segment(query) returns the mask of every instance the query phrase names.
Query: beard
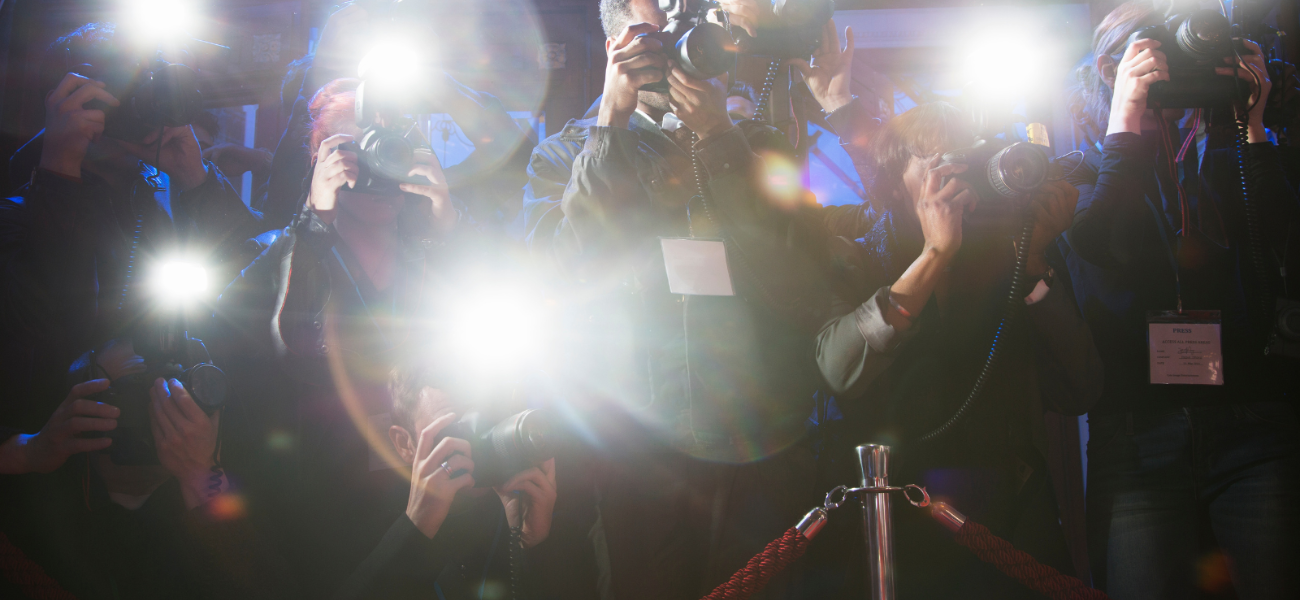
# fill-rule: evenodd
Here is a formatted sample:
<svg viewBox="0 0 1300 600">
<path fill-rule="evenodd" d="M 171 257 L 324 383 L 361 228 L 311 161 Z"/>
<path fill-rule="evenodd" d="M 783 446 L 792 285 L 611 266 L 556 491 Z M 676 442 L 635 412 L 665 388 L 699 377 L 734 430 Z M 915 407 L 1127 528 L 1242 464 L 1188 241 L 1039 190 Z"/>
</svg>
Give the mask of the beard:
<svg viewBox="0 0 1300 600">
<path fill-rule="evenodd" d="M 671 97 L 666 93 L 641 90 L 638 93 L 638 99 L 639 103 L 644 104 L 658 111 L 665 112 L 672 111 L 670 103 Z"/>
</svg>

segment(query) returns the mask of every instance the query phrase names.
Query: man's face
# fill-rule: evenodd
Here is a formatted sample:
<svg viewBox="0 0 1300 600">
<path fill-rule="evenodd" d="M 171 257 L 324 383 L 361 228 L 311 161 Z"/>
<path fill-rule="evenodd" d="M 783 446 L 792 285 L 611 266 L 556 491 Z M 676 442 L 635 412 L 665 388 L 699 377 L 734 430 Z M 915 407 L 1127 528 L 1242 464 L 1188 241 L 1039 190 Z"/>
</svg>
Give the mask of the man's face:
<svg viewBox="0 0 1300 600">
<path fill-rule="evenodd" d="M 661 30 L 667 26 L 668 20 L 665 12 L 659 8 L 658 0 L 634 0 L 631 4 L 632 19 L 629 25 L 643 22 L 657 25 Z M 670 111 L 670 96 L 665 93 L 645 91 L 638 91 L 638 101 L 659 111 L 666 112 Z"/>
<path fill-rule="evenodd" d="M 436 420 L 455 411 L 456 406 L 445 391 L 429 387 L 422 390 L 412 410 L 412 430 L 408 431 L 398 424 L 390 427 L 389 436 L 402 461 L 409 465 L 414 465 L 420 433 Z"/>
</svg>

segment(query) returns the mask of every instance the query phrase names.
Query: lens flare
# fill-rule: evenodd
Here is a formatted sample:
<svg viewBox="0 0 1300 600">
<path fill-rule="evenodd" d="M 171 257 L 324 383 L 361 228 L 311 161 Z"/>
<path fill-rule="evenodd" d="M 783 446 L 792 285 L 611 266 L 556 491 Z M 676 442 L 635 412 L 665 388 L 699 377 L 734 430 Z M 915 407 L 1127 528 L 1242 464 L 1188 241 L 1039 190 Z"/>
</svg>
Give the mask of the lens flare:
<svg viewBox="0 0 1300 600">
<path fill-rule="evenodd" d="M 149 41 L 161 41 L 193 32 L 198 23 L 199 14 L 193 2 L 185 0 L 129 0 L 123 3 L 122 10 L 126 16 L 124 20 L 129 28 L 136 34 L 144 37 Z"/>
<path fill-rule="evenodd" d="M 155 266 L 150 282 L 150 289 L 158 300 L 170 304 L 181 304 L 199 299 L 207 292 L 210 286 L 209 277 L 205 267 L 200 262 L 184 259 L 171 259 Z"/>
<path fill-rule="evenodd" d="M 804 195 L 803 172 L 795 163 L 785 156 L 775 153 L 762 153 L 760 157 L 760 170 L 761 186 L 769 200 L 778 206 L 788 209 L 796 207 Z"/>
</svg>

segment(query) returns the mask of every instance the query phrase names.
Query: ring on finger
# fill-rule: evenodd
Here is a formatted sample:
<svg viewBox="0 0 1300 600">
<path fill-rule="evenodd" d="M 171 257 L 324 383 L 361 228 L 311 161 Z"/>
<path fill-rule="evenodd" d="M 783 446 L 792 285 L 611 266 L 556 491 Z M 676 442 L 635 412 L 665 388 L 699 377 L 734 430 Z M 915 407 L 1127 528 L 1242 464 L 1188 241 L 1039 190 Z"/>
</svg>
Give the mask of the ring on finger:
<svg viewBox="0 0 1300 600">
<path fill-rule="evenodd" d="M 452 476 L 452 471 L 449 466 L 447 460 L 440 464 L 440 468 L 446 472 L 448 476 Z"/>
</svg>

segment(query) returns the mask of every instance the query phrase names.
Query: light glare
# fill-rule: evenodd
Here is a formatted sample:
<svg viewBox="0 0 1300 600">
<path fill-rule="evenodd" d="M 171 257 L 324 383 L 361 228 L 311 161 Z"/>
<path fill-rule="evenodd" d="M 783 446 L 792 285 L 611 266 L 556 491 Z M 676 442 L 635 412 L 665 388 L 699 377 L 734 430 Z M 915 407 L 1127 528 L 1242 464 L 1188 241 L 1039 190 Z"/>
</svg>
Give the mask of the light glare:
<svg viewBox="0 0 1300 600">
<path fill-rule="evenodd" d="M 129 0 L 126 5 L 127 20 L 134 32 L 147 38 L 151 41 L 157 41 L 189 33 L 193 30 L 198 20 L 197 12 L 191 2 L 183 0 Z"/>
<path fill-rule="evenodd" d="M 198 262 L 180 259 L 174 259 L 162 263 L 157 266 L 151 279 L 151 288 L 157 298 L 165 303 L 182 303 L 192 301 L 206 293 L 209 287 L 209 278 L 205 268 Z"/>
</svg>

